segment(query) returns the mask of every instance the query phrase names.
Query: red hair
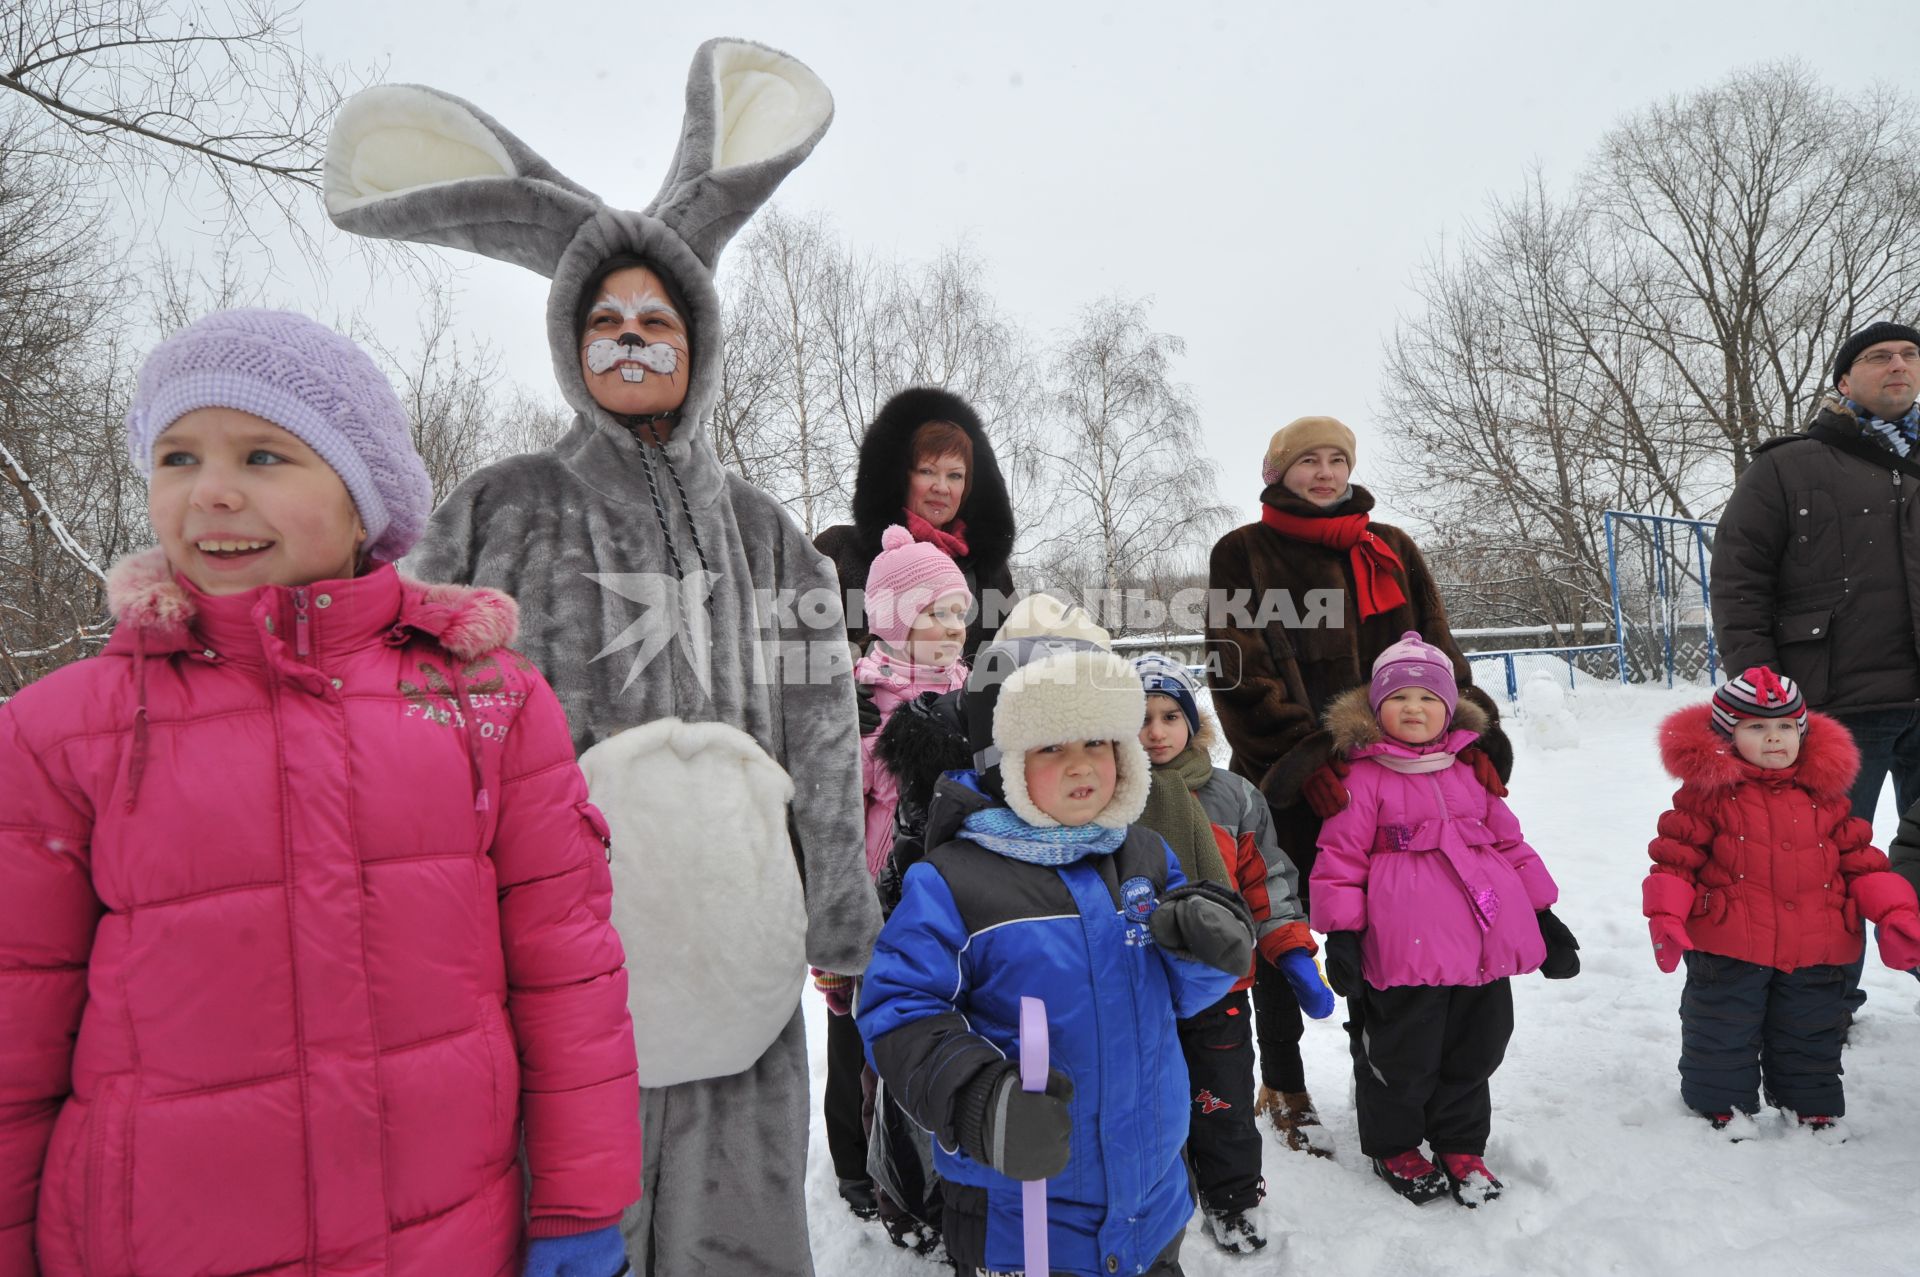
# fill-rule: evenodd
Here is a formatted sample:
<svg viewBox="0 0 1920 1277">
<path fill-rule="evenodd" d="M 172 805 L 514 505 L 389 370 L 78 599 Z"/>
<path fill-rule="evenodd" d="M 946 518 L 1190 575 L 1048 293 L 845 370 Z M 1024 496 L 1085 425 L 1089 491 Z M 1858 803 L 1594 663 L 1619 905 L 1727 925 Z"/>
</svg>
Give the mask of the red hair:
<svg viewBox="0 0 1920 1277">
<path fill-rule="evenodd" d="M 921 424 L 912 435 L 909 465 L 910 471 L 926 462 L 949 456 L 958 456 L 966 468 L 966 475 L 957 509 L 964 509 L 967 497 L 970 493 L 973 476 L 973 446 L 971 438 L 965 430 L 953 422 L 942 420 L 934 420 Z"/>
</svg>

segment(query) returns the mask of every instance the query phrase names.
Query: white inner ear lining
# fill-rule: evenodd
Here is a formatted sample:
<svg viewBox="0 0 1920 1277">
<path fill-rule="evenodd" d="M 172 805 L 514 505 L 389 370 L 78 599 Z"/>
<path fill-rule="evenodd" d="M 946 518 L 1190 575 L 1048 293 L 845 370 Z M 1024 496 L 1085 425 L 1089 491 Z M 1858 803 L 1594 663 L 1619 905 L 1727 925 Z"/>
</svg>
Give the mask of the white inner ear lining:
<svg viewBox="0 0 1920 1277">
<path fill-rule="evenodd" d="M 720 169 L 750 164 L 779 155 L 803 143 L 831 113 L 831 96 L 824 84 L 803 63 L 768 50 L 735 43 L 715 50 L 713 64 L 716 97 L 713 168 Z"/>
<path fill-rule="evenodd" d="M 344 107 L 329 138 L 324 185 L 330 210 L 337 212 L 408 191 L 475 177 L 516 177 L 519 170 L 492 129 L 464 107 L 437 94 L 408 86 L 379 86 L 356 95 Z"/>
</svg>

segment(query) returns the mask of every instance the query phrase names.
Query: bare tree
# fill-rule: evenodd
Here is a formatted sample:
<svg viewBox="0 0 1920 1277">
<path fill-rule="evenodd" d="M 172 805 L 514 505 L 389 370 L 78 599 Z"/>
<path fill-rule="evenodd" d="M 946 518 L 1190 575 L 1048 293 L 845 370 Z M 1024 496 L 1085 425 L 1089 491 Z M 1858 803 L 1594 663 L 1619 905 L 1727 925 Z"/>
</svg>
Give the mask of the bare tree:
<svg viewBox="0 0 1920 1277">
<path fill-rule="evenodd" d="M 417 324 L 417 342 L 408 352 L 396 352 L 366 334 L 361 339 L 379 353 L 408 413 L 414 446 L 425 464 L 436 505 L 471 472 L 497 453 L 500 423 L 495 406 L 502 381 L 498 354 L 486 343 L 463 342 L 455 328 L 455 299 L 450 288 L 440 287 L 431 294 L 428 308 Z"/>
<path fill-rule="evenodd" d="M 151 181 L 159 180 L 167 202 L 185 202 L 218 219 L 217 230 L 259 242 L 269 228 L 289 230 L 310 253 L 308 206 L 319 186 L 327 120 L 349 86 L 344 75 L 306 53 L 299 41 L 296 2 L 241 0 L 216 5 L 184 0 L 17 0 L 0 11 L 0 103 L 6 117 L 23 130 L 17 144 L 90 176 L 96 195 L 113 185 L 131 212 L 139 213 Z"/>
<path fill-rule="evenodd" d="M 1230 520 L 1230 510 L 1218 501 L 1214 466 L 1205 456 L 1191 392 L 1173 378 L 1173 360 L 1185 352 L 1182 339 L 1151 330 L 1144 301 L 1109 298 L 1085 307 L 1076 328 L 1057 346 L 1050 372 L 1049 415 L 1053 429 L 1043 450 L 1047 463 L 1046 482 L 1055 511 L 1046 550 L 1069 573 L 1077 563 L 1088 583 L 1116 597 L 1132 582 L 1149 579 L 1206 542 Z"/>
<path fill-rule="evenodd" d="M 1844 96 L 1818 84 L 1804 68 L 1788 63 L 1741 72 L 1712 88 L 1652 106 L 1609 132 L 1573 194 L 1556 199 L 1537 171 L 1416 277 L 1421 304 L 1401 325 L 1388 351 L 1385 397 L 1406 482 L 1395 493 L 1435 528 L 1429 542 L 1462 623 L 1570 625 L 1605 614 L 1609 586 L 1600 525 L 1607 508 L 1701 518 L 1716 511 L 1760 441 L 1805 422 L 1823 388 L 1828 358 L 1845 333 L 1877 317 L 1910 317 L 1920 304 L 1920 175 L 1912 159 L 1920 121 L 1910 100 L 1876 89 Z"/>
<path fill-rule="evenodd" d="M 1036 430 L 1041 395 L 1029 341 L 1001 312 L 987 288 L 986 270 L 965 248 L 952 248 L 925 265 L 878 258 L 847 245 L 824 216 L 796 218 L 776 208 L 764 211 L 743 236 L 725 280 L 728 336 L 714 423 L 715 442 L 724 463 L 783 500 L 810 534 L 843 516 L 850 504 L 864 430 L 887 398 L 909 385 L 934 385 L 953 391 L 974 406 L 992 440 L 1021 522 L 1038 514 Z"/>
<path fill-rule="evenodd" d="M 137 479 L 126 456 L 119 423 L 128 394 L 126 364 L 118 352 L 125 314 L 108 303 L 120 282 L 100 243 L 97 211 L 54 163 L 17 146 L 18 125 L 0 130 L 0 695 L 6 695 L 52 667 L 88 652 L 103 639 L 104 566 L 139 533 Z"/>
</svg>

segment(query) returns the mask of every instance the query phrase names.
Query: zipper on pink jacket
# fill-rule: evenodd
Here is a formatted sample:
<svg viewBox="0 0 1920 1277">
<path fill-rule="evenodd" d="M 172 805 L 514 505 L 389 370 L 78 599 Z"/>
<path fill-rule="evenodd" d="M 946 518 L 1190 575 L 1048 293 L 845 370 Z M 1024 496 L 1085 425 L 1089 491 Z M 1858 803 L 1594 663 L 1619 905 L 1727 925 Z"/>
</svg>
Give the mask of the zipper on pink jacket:
<svg viewBox="0 0 1920 1277">
<path fill-rule="evenodd" d="M 296 654 L 304 660 L 310 658 L 310 619 L 307 607 L 307 592 L 304 588 L 294 589 L 293 595 L 296 612 Z"/>
</svg>

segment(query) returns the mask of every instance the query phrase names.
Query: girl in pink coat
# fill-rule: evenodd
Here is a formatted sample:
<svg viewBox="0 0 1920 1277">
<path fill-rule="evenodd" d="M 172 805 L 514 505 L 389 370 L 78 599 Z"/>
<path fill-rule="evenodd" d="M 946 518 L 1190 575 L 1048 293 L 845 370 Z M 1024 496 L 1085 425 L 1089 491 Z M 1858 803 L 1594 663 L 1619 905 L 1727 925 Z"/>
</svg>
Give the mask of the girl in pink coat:
<svg viewBox="0 0 1920 1277">
<path fill-rule="evenodd" d="M 532 665 L 509 650 L 516 608 L 494 591 L 414 584 L 391 566 L 420 533 L 432 494 L 400 403 L 374 362 L 344 337 L 292 313 L 244 309 L 211 315 L 163 342 L 145 362 L 126 427 L 160 547 L 118 564 L 108 586 L 117 625 L 104 653 L 59 670 L 0 706 L 0 1172 L 0 1272 L 10 1277 L 128 1277 L 137 1274 L 615 1276 L 625 1264 L 616 1218 L 638 1194 L 640 1141 L 634 1052 L 604 844 L 557 700 Z"/>
<path fill-rule="evenodd" d="M 956 561 L 935 544 L 916 541 L 907 527 L 895 525 L 881 533 L 882 551 L 870 562 L 862 606 L 875 642 L 854 666 L 855 684 L 877 713 L 861 739 L 866 861 L 870 876 L 877 880 L 893 847 L 899 780 L 875 754 L 881 731 L 896 709 L 924 693 L 948 693 L 964 684 L 969 670 L 962 656 L 973 596 Z M 815 971 L 815 980 L 830 1008 L 828 1066 L 824 1103 L 829 1146 L 842 1199 L 863 1220 L 879 1215 L 890 1224 L 905 1213 L 880 1201 L 866 1169 L 868 1137 L 871 1129 L 874 1080 L 850 1014 L 855 982 L 848 976 Z"/>
<path fill-rule="evenodd" d="M 1338 697 L 1327 710 L 1328 727 L 1352 764 L 1349 805 L 1324 823 L 1311 879 L 1311 926 L 1325 933 L 1328 981 L 1348 1000 L 1361 1146 L 1380 1178 L 1418 1205 L 1448 1194 L 1469 1208 L 1497 1196 L 1502 1186 L 1483 1161 L 1491 1120 L 1489 1079 L 1501 1061 L 1514 1024 L 1509 977 L 1539 969 L 1551 979 L 1578 973 L 1577 942 L 1550 911 L 1558 890 L 1503 800 L 1488 791 L 1458 755 L 1476 740 L 1486 721 L 1472 702 L 1461 701 L 1450 660 L 1409 630 L 1375 660 L 1370 683 Z M 1429 1144 L 1440 1167 L 1421 1152 Z"/>
</svg>

